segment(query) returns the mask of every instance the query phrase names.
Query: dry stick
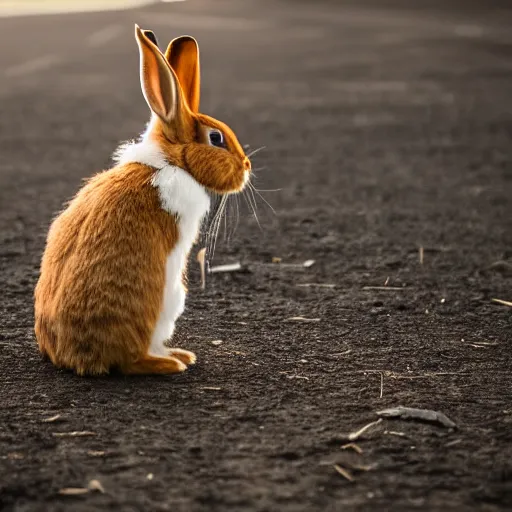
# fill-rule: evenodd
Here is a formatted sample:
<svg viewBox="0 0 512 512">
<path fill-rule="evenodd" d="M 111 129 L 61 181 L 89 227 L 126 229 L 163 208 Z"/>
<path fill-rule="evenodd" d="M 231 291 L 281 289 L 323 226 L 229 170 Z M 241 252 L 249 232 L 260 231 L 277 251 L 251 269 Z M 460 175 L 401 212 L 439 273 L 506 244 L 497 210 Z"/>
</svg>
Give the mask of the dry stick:
<svg viewBox="0 0 512 512">
<path fill-rule="evenodd" d="M 63 488 L 58 491 L 58 495 L 65 496 L 76 496 L 86 494 L 90 492 L 90 489 L 86 488 Z"/>
<path fill-rule="evenodd" d="M 91 450 L 87 451 L 87 453 L 89 456 L 96 457 L 102 457 L 104 454 L 105 456 L 105 451 L 100 451 Z"/>
<path fill-rule="evenodd" d="M 42 420 L 42 422 L 50 423 L 51 422 L 57 421 L 61 416 L 60 414 L 57 414 L 53 416 Z"/>
<path fill-rule="evenodd" d="M 298 284 L 295 286 L 300 287 L 310 287 L 329 288 L 335 288 L 336 285 L 335 284 L 325 283 L 301 283 L 303 284 Z"/>
<path fill-rule="evenodd" d="M 304 322 L 308 323 L 315 322 L 320 322 L 321 319 L 319 318 L 307 318 L 299 316 L 297 317 L 292 317 L 284 320 L 288 322 L 293 321 Z"/>
<path fill-rule="evenodd" d="M 209 272 L 211 273 L 228 272 L 232 272 L 237 271 L 242 269 L 242 266 L 240 262 L 236 262 L 238 263 L 227 264 L 215 266 L 210 268 Z"/>
<path fill-rule="evenodd" d="M 75 431 L 71 432 L 56 432 L 52 433 L 53 436 L 58 437 L 78 437 L 93 436 L 98 435 L 94 432 L 88 431 Z"/>
<path fill-rule="evenodd" d="M 92 491 L 98 491 L 103 494 L 105 493 L 105 490 L 103 486 L 99 480 L 93 479 L 95 480 L 91 480 L 88 485 L 88 489 Z"/>
<path fill-rule="evenodd" d="M 337 464 L 334 464 L 333 468 L 334 467 L 336 471 L 346 479 L 351 482 L 355 481 L 354 480 L 354 478 L 350 472 L 344 468 Z"/>
<path fill-rule="evenodd" d="M 424 262 L 424 250 L 423 246 L 420 246 L 419 249 L 419 262 L 422 266 Z"/>
<path fill-rule="evenodd" d="M 380 399 L 384 398 L 383 397 L 383 374 L 381 371 L 380 375 L 381 379 L 380 395 Z"/>
<path fill-rule="evenodd" d="M 351 441 L 355 441 L 356 440 L 364 433 L 369 429 L 381 423 L 382 419 L 381 418 L 368 424 L 363 427 L 359 430 L 355 432 L 353 432 L 348 435 L 348 439 Z"/>
<path fill-rule="evenodd" d="M 491 300 L 496 303 L 507 306 L 512 307 L 512 302 L 499 299 L 495 298 L 492 298 Z"/>
<path fill-rule="evenodd" d="M 383 434 L 388 435 L 392 435 L 400 437 L 407 437 L 407 435 L 405 433 L 396 431 L 389 431 L 387 430 L 383 432 L 385 433 Z"/>
<path fill-rule="evenodd" d="M 206 283 L 206 279 L 205 260 L 206 248 L 203 248 L 198 252 L 197 257 L 197 261 L 199 262 L 201 274 L 201 289 L 205 290 Z"/>
<path fill-rule="evenodd" d="M 346 450 L 344 449 L 349 449 L 349 448 L 355 451 L 356 453 L 361 454 L 363 453 L 363 450 L 355 443 L 352 442 L 341 446 L 341 449 Z"/>
<path fill-rule="evenodd" d="M 394 291 L 400 291 L 404 289 L 404 287 L 400 287 L 380 286 L 365 286 L 361 289 L 366 290 L 375 290 Z"/>
</svg>

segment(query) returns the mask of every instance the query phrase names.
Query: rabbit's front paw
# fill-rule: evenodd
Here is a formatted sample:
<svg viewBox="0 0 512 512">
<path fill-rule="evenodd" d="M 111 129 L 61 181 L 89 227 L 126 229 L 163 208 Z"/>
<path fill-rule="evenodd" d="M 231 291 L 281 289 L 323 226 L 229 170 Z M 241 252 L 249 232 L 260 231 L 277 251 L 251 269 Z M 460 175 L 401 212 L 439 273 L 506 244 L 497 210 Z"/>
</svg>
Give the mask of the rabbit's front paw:
<svg viewBox="0 0 512 512">
<path fill-rule="evenodd" d="M 196 360 L 196 356 L 193 352 L 178 348 L 168 348 L 168 356 L 173 357 L 179 360 L 185 364 L 190 365 L 195 364 Z"/>
</svg>

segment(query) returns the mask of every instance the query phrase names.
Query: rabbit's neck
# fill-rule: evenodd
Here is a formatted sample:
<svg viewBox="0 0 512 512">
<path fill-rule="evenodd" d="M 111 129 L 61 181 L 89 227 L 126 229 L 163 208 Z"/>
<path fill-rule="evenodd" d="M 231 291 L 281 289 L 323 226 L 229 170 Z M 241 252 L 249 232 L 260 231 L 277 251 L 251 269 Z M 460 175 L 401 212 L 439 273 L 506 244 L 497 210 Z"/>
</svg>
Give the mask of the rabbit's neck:
<svg viewBox="0 0 512 512">
<path fill-rule="evenodd" d="M 129 163 L 139 163 L 156 168 L 152 183 L 158 191 L 162 208 L 171 214 L 176 215 L 178 220 L 180 248 L 188 254 L 198 234 L 202 222 L 210 207 L 210 198 L 204 187 L 195 180 L 191 174 L 177 166 L 169 164 L 157 143 L 145 137 L 140 143 L 131 142 L 123 145 L 116 152 L 114 158 L 120 166 Z"/>
</svg>

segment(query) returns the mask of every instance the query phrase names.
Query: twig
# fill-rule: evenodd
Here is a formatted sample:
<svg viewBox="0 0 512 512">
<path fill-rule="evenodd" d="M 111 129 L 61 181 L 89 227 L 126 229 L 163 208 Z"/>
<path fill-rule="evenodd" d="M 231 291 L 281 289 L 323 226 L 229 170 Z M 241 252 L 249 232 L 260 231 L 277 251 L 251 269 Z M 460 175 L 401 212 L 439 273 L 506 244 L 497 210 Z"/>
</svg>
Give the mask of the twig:
<svg viewBox="0 0 512 512">
<path fill-rule="evenodd" d="M 341 446 L 341 449 L 345 450 L 347 449 L 351 449 L 355 451 L 356 453 L 361 454 L 363 453 L 363 450 L 355 443 L 352 442 Z"/>
<path fill-rule="evenodd" d="M 364 465 L 356 463 L 350 463 L 349 465 L 351 469 L 352 469 L 365 472 L 370 471 L 378 467 L 376 463 L 368 465 Z"/>
<path fill-rule="evenodd" d="M 197 261 L 199 262 L 201 275 L 201 289 L 205 290 L 206 284 L 206 275 L 205 262 L 206 248 L 202 248 L 198 253 L 197 256 Z"/>
<path fill-rule="evenodd" d="M 424 261 L 424 250 L 423 246 L 420 246 L 419 249 L 419 261 L 420 265 L 423 265 Z"/>
<path fill-rule="evenodd" d="M 89 456 L 96 457 L 101 457 L 105 455 L 105 451 L 88 450 L 87 453 Z"/>
<path fill-rule="evenodd" d="M 379 419 L 368 424 L 363 427 L 357 431 L 353 432 L 348 435 L 348 440 L 353 441 L 357 440 L 358 438 L 368 430 L 374 426 L 379 425 L 382 421 L 381 417 Z"/>
<path fill-rule="evenodd" d="M 337 285 L 334 284 L 326 283 L 301 283 L 303 284 L 298 284 L 295 286 L 300 287 L 309 287 L 328 288 L 333 288 Z"/>
<path fill-rule="evenodd" d="M 94 432 L 88 431 L 73 431 L 71 432 L 56 432 L 51 434 L 55 437 L 80 437 L 93 436 L 98 435 Z"/>
<path fill-rule="evenodd" d="M 88 489 L 92 491 L 98 491 L 103 494 L 105 493 L 105 490 L 103 486 L 99 480 L 93 479 L 95 480 L 91 480 L 88 485 Z"/>
<path fill-rule="evenodd" d="M 507 306 L 512 307 L 512 302 L 499 299 L 495 298 L 492 298 L 491 300 L 496 303 Z"/>
<path fill-rule="evenodd" d="M 383 397 L 383 374 L 381 371 L 380 375 L 381 379 L 380 394 L 380 399 L 384 398 Z"/>
<path fill-rule="evenodd" d="M 237 262 L 237 263 L 228 264 L 215 266 L 209 269 L 209 273 L 219 273 L 232 272 L 237 271 L 242 269 L 242 267 L 241 263 Z"/>
<path fill-rule="evenodd" d="M 371 290 L 390 291 L 400 291 L 404 289 L 404 287 L 400 287 L 380 286 L 365 286 L 361 289 L 366 290 Z"/>
<path fill-rule="evenodd" d="M 449 447 L 454 446 L 462 442 L 462 439 L 455 439 L 445 444 L 445 447 Z"/>
<path fill-rule="evenodd" d="M 350 482 L 354 482 L 354 478 L 350 472 L 346 469 L 337 464 L 334 464 L 334 466 L 335 470 L 347 480 Z"/>
<path fill-rule="evenodd" d="M 90 492 L 91 491 L 87 488 L 63 488 L 58 491 L 58 495 L 65 496 L 77 496 L 86 494 Z"/>
<path fill-rule="evenodd" d="M 322 319 L 318 318 L 307 318 L 299 316 L 297 317 L 292 317 L 285 320 L 286 321 L 292 321 L 307 322 L 305 323 L 312 322 L 318 322 Z"/>
<path fill-rule="evenodd" d="M 57 414 L 53 416 L 48 418 L 43 419 L 42 422 L 49 423 L 57 421 L 61 416 L 60 414 Z"/>
<path fill-rule="evenodd" d="M 408 437 L 405 433 L 396 431 L 389 431 L 387 430 L 383 432 L 386 435 L 392 435 L 400 437 Z"/>
</svg>

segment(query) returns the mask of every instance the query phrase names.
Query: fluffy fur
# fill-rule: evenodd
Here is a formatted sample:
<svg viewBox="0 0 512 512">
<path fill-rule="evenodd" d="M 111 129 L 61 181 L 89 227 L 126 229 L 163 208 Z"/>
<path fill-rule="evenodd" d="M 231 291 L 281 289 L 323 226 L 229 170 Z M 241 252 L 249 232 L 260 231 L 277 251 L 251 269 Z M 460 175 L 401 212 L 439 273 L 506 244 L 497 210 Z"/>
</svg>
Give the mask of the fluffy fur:
<svg viewBox="0 0 512 512">
<path fill-rule="evenodd" d="M 172 338 L 175 322 L 184 310 L 186 292 L 182 282 L 182 278 L 188 255 L 198 233 L 202 221 L 210 206 L 210 199 L 204 188 L 188 173 L 179 167 L 168 164 L 159 146 L 145 136 L 141 142 L 124 145 L 116 153 L 115 157 L 119 164 L 133 161 L 149 165 L 157 169 L 151 183 L 157 188 L 162 208 L 171 214 L 176 214 L 178 230 L 178 242 L 166 260 L 165 283 L 162 309 L 151 339 L 150 353 L 156 355 L 166 355 L 168 350 L 163 343 Z"/>
<path fill-rule="evenodd" d="M 250 170 L 250 163 L 233 133 L 227 126 L 199 112 L 199 55 L 196 41 L 187 36 L 171 42 L 164 57 L 151 38 L 136 26 L 136 35 L 141 57 L 141 85 L 153 118 L 141 141 L 122 146 L 117 153 L 117 167 L 93 176 L 51 225 L 41 265 L 41 273 L 35 292 L 35 331 L 40 350 L 57 366 L 73 369 L 80 375 L 108 373 L 114 367 L 127 374 L 183 372 L 196 359 L 194 354 L 182 349 L 167 349 L 164 344 L 172 335 L 175 322 L 184 309 L 186 290 L 183 283 L 187 258 L 210 204 L 207 189 L 224 194 L 242 190 Z M 221 129 L 227 144 L 222 149 L 207 144 L 209 128 Z"/>
</svg>

